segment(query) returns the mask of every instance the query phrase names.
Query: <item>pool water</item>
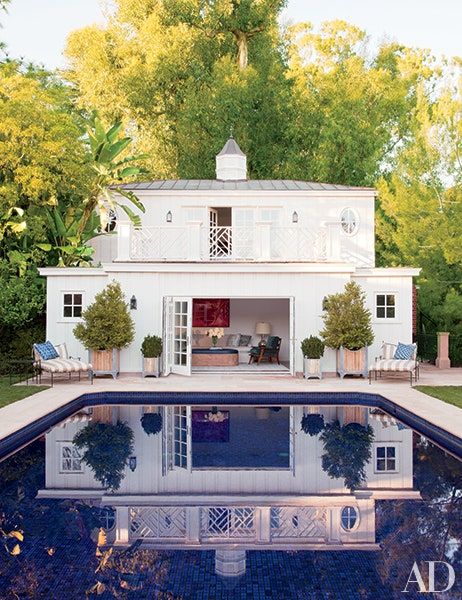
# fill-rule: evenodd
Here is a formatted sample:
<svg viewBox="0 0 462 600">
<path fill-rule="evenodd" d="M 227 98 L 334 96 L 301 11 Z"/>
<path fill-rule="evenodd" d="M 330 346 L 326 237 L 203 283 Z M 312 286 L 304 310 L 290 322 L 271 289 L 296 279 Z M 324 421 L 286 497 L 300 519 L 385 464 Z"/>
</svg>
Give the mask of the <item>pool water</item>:
<svg viewBox="0 0 462 600">
<path fill-rule="evenodd" d="M 428 598 L 457 599 L 462 598 L 462 464 L 457 458 L 382 410 L 364 406 L 235 406 L 231 405 L 159 406 L 135 405 L 84 408 L 0 463 L 0 598 L 77 599 L 83 598 L 170 599 L 290 599 L 294 600 Z M 125 463 L 118 480 L 106 469 L 115 465 L 120 455 Z M 112 490 L 101 485 L 101 471 L 118 483 Z M 77 434 L 93 430 L 94 437 L 79 446 Z M 148 433 L 150 423 L 160 423 L 162 429 Z"/>
</svg>

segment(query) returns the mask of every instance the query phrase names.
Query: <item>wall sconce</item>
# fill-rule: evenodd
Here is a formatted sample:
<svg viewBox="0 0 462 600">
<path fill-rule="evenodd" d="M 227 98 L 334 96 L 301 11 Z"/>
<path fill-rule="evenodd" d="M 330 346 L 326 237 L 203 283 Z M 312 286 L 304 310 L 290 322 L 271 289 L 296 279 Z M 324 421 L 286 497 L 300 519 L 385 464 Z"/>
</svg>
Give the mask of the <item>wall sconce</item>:
<svg viewBox="0 0 462 600">
<path fill-rule="evenodd" d="M 325 311 L 328 309 L 328 300 L 326 296 L 324 296 L 322 302 L 322 310 Z"/>
<path fill-rule="evenodd" d="M 129 458 L 129 467 L 132 472 L 133 472 L 136 470 L 137 464 L 137 457 L 135 456 L 133 456 Z"/>
<path fill-rule="evenodd" d="M 293 224 L 298 223 L 298 213 L 295 211 L 294 210 L 292 217 L 292 222 L 295 223 Z"/>
<path fill-rule="evenodd" d="M 137 310 L 137 300 L 135 296 L 136 295 L 133 295 L 130 300 L 130 310 Z"/>
<path fill-rule="evenodd" d="M 172 221 L 172 212 L 169 210 L 166 215 L 166 221 L 167 223 L 171 223 Z"/>
</svg>

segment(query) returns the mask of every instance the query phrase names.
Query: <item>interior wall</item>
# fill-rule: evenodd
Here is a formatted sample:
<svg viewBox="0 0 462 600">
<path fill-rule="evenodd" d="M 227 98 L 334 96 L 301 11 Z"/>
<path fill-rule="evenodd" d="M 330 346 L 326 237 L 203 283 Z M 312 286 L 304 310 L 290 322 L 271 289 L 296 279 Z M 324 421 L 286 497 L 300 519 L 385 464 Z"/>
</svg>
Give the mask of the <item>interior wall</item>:
<svg viewBox="0 0 462 600">
<path fill-rule="evenodd" d="M 289 299 L 230 299 L 230 327 L 225 329 L 225 334 L 237 333 L 255 335 L 255 326 L 257 322 L 267 322 L 271 324 L 271 335 L 275 335 L 282 338 L 280 356 L 281 360 L 288 361 L 290 356 L 289 347 L 289 322 L 290 312 Z"/>
</svg>

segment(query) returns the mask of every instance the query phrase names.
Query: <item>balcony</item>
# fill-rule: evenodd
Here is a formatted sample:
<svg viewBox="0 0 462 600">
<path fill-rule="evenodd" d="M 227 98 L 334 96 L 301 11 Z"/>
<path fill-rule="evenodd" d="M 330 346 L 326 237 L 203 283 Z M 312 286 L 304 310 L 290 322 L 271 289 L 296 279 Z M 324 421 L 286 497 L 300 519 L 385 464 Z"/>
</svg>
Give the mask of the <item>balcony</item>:
<svg viewBox="0 0 462 600">
<path fill-rule="evenodd" d="M 249 227 L 226 226 L 205 226 L 198 222 L 191 222 L 183 226 L 150 226 L 135 228 L 128 222 L 118 223 L 118 261 L 151 262 L 283 262 L 321 262 L 338 261 L 340 254 L 338 224 L 328 223 L 315 230 L 296 226 L 283 227 L 261 222 Z"/>
</svg>

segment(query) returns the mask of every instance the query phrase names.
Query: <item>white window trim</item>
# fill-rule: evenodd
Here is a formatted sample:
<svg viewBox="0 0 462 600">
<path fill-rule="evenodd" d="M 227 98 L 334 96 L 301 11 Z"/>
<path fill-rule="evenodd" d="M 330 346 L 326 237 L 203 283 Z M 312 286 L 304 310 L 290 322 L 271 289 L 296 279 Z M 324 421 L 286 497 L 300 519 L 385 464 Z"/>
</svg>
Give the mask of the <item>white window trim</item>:
<svg viewBox="0 0 462 600">
<path fill-rule="evenodd" d="M 85 471 L 85 467 L 83 462 L 81 459 L 81 469 L 77 471 L 78 470 L 64 470 L 62 467 L 62 451 L 63 447 L 68 446 L 73 447 L 75 446 L 71 440 L 65 441 L 58 441 L 58 450 L 59 472 L 60 474 L 67 475 L 83 474 Z"/>
<path fill-rule="evenodd" d="M 389 290 L 383 291 L 375 291 L 374 294 L 373 319 L 373 323 L 379 324 L 388 323 L 399 323 L 399 293 L 395 291 Z M 377 297 L 380 295 L 394 295 L 395 299 L 395 315 L 393 318 L 389 317 L 377 317 Z"/>
<path fill-rule="evenodd" d="M 345 534 L 349 534 L 355 532 L 359 527 L 361 519 L 361 511 L 360 513 L 359 507 L 352 504 L 345 504 L 340 507 L 339 515 L 340 519 L 340 524 L 339 522 L 340 530 Z M 343 509 L 348 507 L 355 508 L 357 515 L 356 521 L 354 525 L 351 529 L 346 529 L 343 527 L 342 520 L 342 513 Z"/>
<path fill-rule="evenodd" d="M 360 228 L 361 222 L 360 217 L 358 211 L 354 208 L 350 206 L 344 206 L 340 211 L 340 213 L 338 221 L 340 229 L 341 234 L 349 238 L 355 237 L 358 233 Z M 351 210 L 355 216 L 356 220 L 356 226 L 355 230 L 351 233 L 347 233 L 343 228 L 342 223 L 342 215 L 345 210 Z"/>
<path fill-rule="evenodd" d="M 78 323 L 82 321 L 82 317 L 64 317 L 64 294 L 82 294 L 82 313 L 85 309 L 85 292 L 82 290 L 61 290 L 60 309 L 59 307 L 60 313 L 60 317 L 58 322 L 63 323 Z"/>
<path fill-rule="evenodd" d="M 374 474 L 383 475 L 391 474 L 395 474 L 400 472 L 400 444 L 396 442 L 375 442 L 374 445 Z M 380 447 L 391 447 L 395 448 L 395 464 L 396 468 L 393 470 L 377 470 L 377 449 Z"/>
</svg>

